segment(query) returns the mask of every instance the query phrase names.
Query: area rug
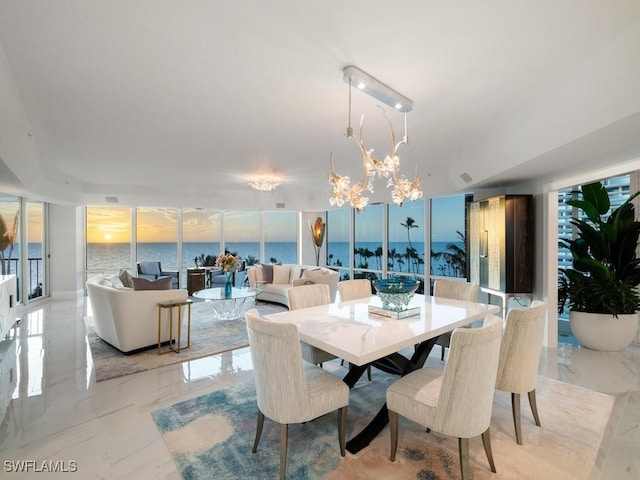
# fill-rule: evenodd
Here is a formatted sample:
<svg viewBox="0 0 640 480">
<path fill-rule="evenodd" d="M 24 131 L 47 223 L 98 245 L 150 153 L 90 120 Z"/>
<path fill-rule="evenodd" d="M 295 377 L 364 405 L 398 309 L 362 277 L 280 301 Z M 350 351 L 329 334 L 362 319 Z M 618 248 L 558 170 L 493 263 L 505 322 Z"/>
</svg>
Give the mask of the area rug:
<svg viewBox="0 0 640 480">
<path fill-rule="evenodd" d="M 491 427 L 493 453 L 498 473 L 494 474 L 490 471 L 480 437 L 470 441 L 470 466 L 472 479 L 588 479 L 614 405 L 614 397 L 541 377 L 537 391 L 538 405 L 542 427 L 536 427 L 526 404 L 522 405 L 523 446 L 516 445 L 511 414 L 510 395 L 496 391 Z M 279 427 L 267 419 L 257 454 L 251 454 L 256 422 L 255 391 L 253 381 L 244 381 L 231 388 L 217 391 L 152 412 L 152 416 L 184 480 L 214 479 L 219 480 L 277 478 L 279 469 Z M 427 480 L 460 478 L 457 439 L 432 432 L 401 418 L 398 451 L 395 463 L 389 460 L 389 432 L 388 427 L 366 448 L 357 453 L 340 457 L 337 437 L 336 414 L 332 413 L 308 423 L 290 426 L 286 478 L 292 480 L 422 479 Z M 388 386 L 395 378 L 374 369 L 373 382 L 361 381 L 351 390 L 347 436 L 358 432 L 380 406 Z"/>
<path fill-rule="evenodd" d="M 156 347 L 136 354 L 125 355 L 99 338 L 95 330 L 92 317 L 86 318 L 88 340 L 92 356 L 95 378 L 97 382 L 173 364 L 191 360 L 231 350 L 248 346 L 248 340 L 244 316 L 234 320 L 225 321 L 213 319 L 212 305 L 208 302 L 196 302 L 192 305 L 191 320 L 191 346 L 187 349 L 181 349 L 180 353 L 171 353 L 158 356 Z M 286 307 L 272 303 L 256 301 L 252 303 L 245 309 L 256 308 L 264 315 L 285 311 Z M 187 334 L 184 329 L 183 338 Z"/>
</svg>

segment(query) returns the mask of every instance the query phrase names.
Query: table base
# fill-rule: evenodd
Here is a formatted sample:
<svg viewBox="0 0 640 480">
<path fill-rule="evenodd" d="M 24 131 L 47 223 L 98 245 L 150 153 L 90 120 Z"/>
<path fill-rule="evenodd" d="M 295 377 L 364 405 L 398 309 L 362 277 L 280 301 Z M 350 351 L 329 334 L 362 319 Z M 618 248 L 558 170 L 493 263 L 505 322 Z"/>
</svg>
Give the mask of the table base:
<svg viewBox="0 0 640 480">
<path fill-rule="evenodd" d="M 422 368 L 433 347 L 436 343 L 438 336 L 416 345 L 414 352 L 410 360 L 399 353 L 395 353 L 371 363 L 374 367 L 387 373 L 403 376 L 417 369 Z M 346 448 L 349 452 L 354 454 L 366 447 L 384 428 L 388 423 L 389 419 L 386 401 L 376 415 L 364 429 L 346 443 Z M 361 366 L 351 365 L 349 371 L 343 380 L 351 389 L 367 369 L 369 364 Z"/>
</svg>

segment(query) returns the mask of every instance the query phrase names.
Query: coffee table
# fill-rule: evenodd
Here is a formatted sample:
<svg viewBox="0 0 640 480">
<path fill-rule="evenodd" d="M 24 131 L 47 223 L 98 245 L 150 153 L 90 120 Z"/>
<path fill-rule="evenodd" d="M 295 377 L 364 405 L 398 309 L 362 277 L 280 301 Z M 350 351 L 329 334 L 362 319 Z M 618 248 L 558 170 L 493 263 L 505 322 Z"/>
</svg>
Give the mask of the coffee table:
<svg viewBox="0 0 640 480">
<path fill-rule="evenodd" d="M 210 288 L 198 291 L 193 294 L 193 297 L 206 300 L 212 304 L 214 315 L 218 320 L 232 320 L 240 317 L 246 302 L 249 299 L 254 299 L 260 291 L 259 289 L 246 287 L 233 287 L 230 296 L 225 296 L 224 287 L 218 288 Z"/>
</svg>

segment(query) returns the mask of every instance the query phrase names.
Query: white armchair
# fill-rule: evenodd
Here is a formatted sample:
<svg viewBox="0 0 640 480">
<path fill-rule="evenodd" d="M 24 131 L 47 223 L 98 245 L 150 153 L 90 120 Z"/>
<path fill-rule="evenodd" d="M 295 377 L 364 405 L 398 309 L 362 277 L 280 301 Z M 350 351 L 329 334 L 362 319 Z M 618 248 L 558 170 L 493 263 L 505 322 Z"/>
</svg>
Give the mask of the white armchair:
<svg viewBox="0 0 640 480">
<path fill-rule="evenodd" d="M 496 390 L 511 392 L 512 411 L 517 443 L 522 445 L 521 417 L 520 412 L 521 394 L 527 393 L 535 424 L 541 426 L 537 409 L 535 390 L 543 338 L 547 304 L 536 300 L 532 302 L 530 308 L 517 308 L 509 310 L 507 315 L 501 348 L 496 384 Z"/>
<path fill-rule="evenodd" d="M 416 370 L 396 381 L 388 388 L 386 397 L 389 414 L 391 438 L 391 461 L 395 461 L 398 439 L 398 415 L 402 415 L 410 420 L 435 431 L 448 435 L 458 437 L 461 475 L 463 480 L 469 478 L 469 438 L 481 435 L 486 453 L 492 472 L 496 472 L 491 450 L 489 426 L 491 418 L 495 382 L 494 377 L 497 371 L 502 330 L 502 319 L 494 315 L 487 315 L 482 328 L 458 328 L 452 333 L 449 358 L 443 373 L 440 369 L 424 368 Z"/>
<path fill-rule="evenodd" d="M 338 430 L 341 455 L 345 457 L 345 442 L 346 420 L 349 398 L 349 388 L 345 383 L 330 373 L 316 366 L 304 367 L 300 347 L 300 342 L 297 327 L 293 324 L 270 322 L 261 318 L 256 310 L 252 309 L 245 314 L 256 387 L 258 414 L 256 434 L 252 452 L 256 453 L 263 426 L 265 417 L 280 424 L 280 479 L 284 480 L 286 467 L 288 424 L 307 422 L 333 411 L 339 410 Z"/>
</svg>

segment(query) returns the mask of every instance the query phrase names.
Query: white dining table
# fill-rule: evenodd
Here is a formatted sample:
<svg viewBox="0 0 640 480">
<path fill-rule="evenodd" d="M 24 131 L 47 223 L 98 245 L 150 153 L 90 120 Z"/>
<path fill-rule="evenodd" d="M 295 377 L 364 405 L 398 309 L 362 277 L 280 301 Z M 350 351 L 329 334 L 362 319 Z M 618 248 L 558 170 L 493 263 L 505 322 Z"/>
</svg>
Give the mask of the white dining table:
<svg viewBox="0 0 640 480">
<path fill-rule="evenodd" d="M 294 323 L 298 328 L 300 339 L 305 342 L 328 352 L 353 364 L 362 366 L 381 358 L 475 321 L 483 319 L 489 313 L 498 313 L 499 306 L 440 298 L 416 294 L 412 298 L 407 308 L 420 308 L 420 314 L 402 319 L 396 319 L 369 312 L 369 305 L 381 308 L 382 304 L 378 296 L 335 303 L 273 314 L 265 316 L 271 321 Z"/>
<path fill-rule="evenodd" d="M 384 316 L 370 311 L 369 306 L 381 308 L 382 303 L 378 296 L 352 300 L 273 314 L 264 317 L 271 321 L 296 324 L 301 340 L 349 362 L 350 368 L 344 379 L 351 389 L 369 365 L 390 373 L 403 375 L 422 367 L 439 336 L 456 328 L 484 319 L 486 315 L 499 313 L 499 306 L 415 294 L 406 308 L 420 310 L 416 315 L 400 319 Z M 347 448 L 351 453 L 355 453 L 366 446 L 388 422 L 386 403 L 366 428 L 347 443 Z M 410 358 L 398 353 L 410 347 L 412 354 Z"/>
</svg>

